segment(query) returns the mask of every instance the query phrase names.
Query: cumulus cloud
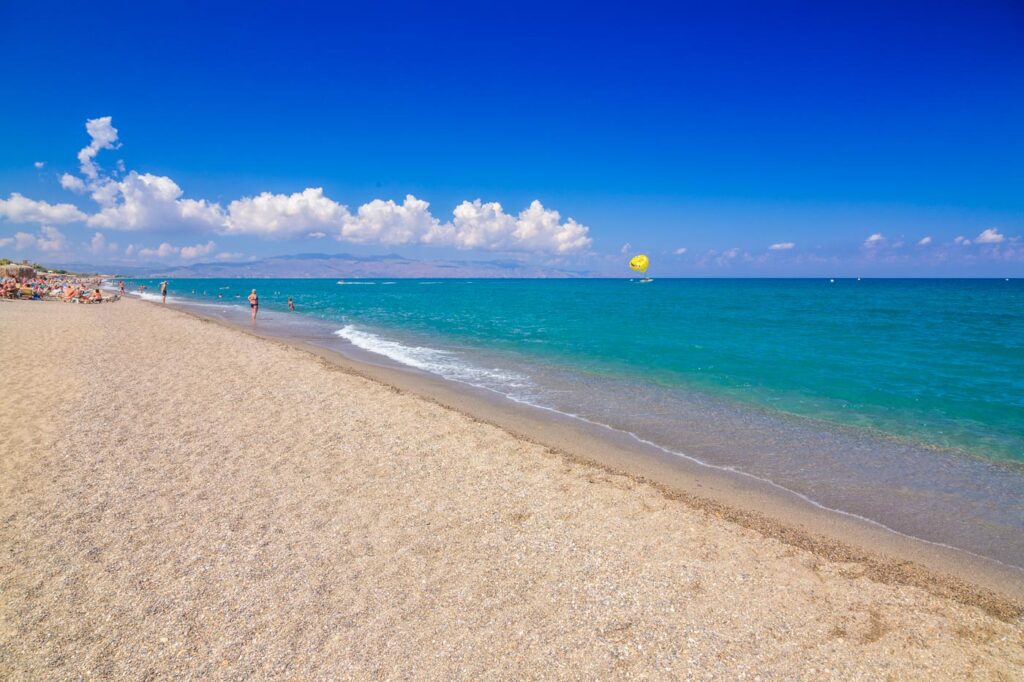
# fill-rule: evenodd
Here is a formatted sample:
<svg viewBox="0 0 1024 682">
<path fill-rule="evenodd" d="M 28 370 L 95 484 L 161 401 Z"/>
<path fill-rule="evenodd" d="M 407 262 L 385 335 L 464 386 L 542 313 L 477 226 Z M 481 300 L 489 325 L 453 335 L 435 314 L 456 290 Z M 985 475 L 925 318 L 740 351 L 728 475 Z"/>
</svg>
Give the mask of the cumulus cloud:
<svg viewBox="0 0 1024 682">
<path fill-rule="evenodd" d="M 35 161 L 33 165 L 37 169 L 41 169 L 45 166 L 45 162 L 41 161 Z"/>
<path fill-rule="evenodd" d="M 672 252 L 676 255 L 682 255 L 686 253 L 688 248 L 684 247 L 679 247 Z"/>
<path fill-rule="evenodd" d="M 86 129 L 91 139 L 90 144 L 80 150 L 77 157 L 80 163 L 80 170 L 83 175 L 92 180 L 97 180 L 99 173 L 99 169 L 94 160 L 101 149 L 117 149 L 118 131 L 113 127 L 111 115 L 94 119 L 88 119 L 86 123 Z"/>
<path fill-rule="evenodd" d="M 867 238 L 864 243 L 864 247 L 871 248 L 876 247 L 885 241 L 885 237 L 880 233 L 874 233 Z"/>
<path fill-rule="evenodd" d="M 570 218 L 563 222 L 558 211 L 547 209 L 537 199 L 515 217 L 505 213 L 498 202 L 483 203 L 478 199 L 473 202 L 464 202 L 455 208 L 453 224 L 455 247 L 462 249 L 478 248 L 495 251 L 543 251 L 558 254 L 569 254 L 586 250 L 593 243 L 588 235 L 589 229 Z"/>
<path fill-rule="evenodd" d="M 108 205 L 99 212 L 88 218 L 88 224 L 93 227 L 121 230 L 168 229 L 215 229 L 224 223 L 224 212 L 218 204 L 210 204 L 203 200 L 182 199 L 182 190 L 170 177 L 136 173 L 132 171 L 121 182 L 107 181 L 93 195 L 100 194 L 99 202 Z"/>
<path fill-rule="evenodd" d="M 980 233 L 975 239 L 975 243 L 982 244 L 998 244 L 1004 242 L 1005 237 L 994 228 L 989 228 Z"/>
<path fill-rule="evenodd" d="M 191 260 L 206 256 L 213 252 L 216 247 L 215 242 L 209 241 L 205 244 L 199 244 L 192 246 L 185 246 L 180 249 L 180 255 L 183 260 Z"/>
<path fill-rule="evenodd" d="M 322 188 L 308 188 L 302 192 L 289 195 L 264 192 L 255 197 L 248 197 L 233 201 L 228 206 L 228 216 L 222 231 L 227 234 L 252 234 L 264 236 L 293 236 L 323 230 L 339 230 L 349 214 L 346 207 L 325 196 Z"/>
<path fill-rule="evenodd" d="M 216 245 L 212 240 L 206 243 L 179 247 L 163 241 L 157 248 L 145 248 L 129 247 L 131 251 L 126 250 L 126 255 L 137 254 L 142 260 L 166 260 L 175 258 L 183 260 L 194 260 L 208 255 L 215 250 Z"/>
<path fill-rule="evenodd" d="M 110 116 L 88 119 L 85 126 L 91 142 L 79 151 L 80 176 L 64 173 L 60 177 L 61 188 L 90 197 L 100 208 L 90 216 L 70 204 L 52 205 L 12 194 L 10 200 L 0 201 L 0 216 L 24 222 L 55 224 L 84 220 L 89 227 L 103 230 L 162 231 L 188 229 L 222 234 L 285 238 L 334 236 L 338 240 L 356 243 L 394 245 L 419 244 L 491 251 L 534 252 L 559 256 L 585 251 L 592 243 L 587 227 L 535 201 L 518 214 L 506 214 L 500 202 L 464 201 L 454 209 L 452 220 L 443 222 L 431 213 L 429 203 L 410 194 L 401 202 L 376 198 L 352 210 L 326 195 L 320 186 L 289 194 L 264 193 L 236 199 L 223 208 L 219 203 L 185 197 L 182 188 L 169 177 L 126 170 L 121 160 L 116 163 L 120 173 L 104 173 L 96 160 L 101 151 L 120 148 L 119 135 Z M 167 243 L 155 248 L 132 247 L 132 253 L 153 257 L 185 256 Z"/>
<path fill-rule="evenodd" d="M 0 199 L 0 217 L 16 223 L 37 223 L 64 224 L 87 219 L 86 215 L 72 204 L 49 204 L 48 202 L 29 199 L 18 193 L 12 193 L 7 200 Z"/>
<path fill-rule="evenodd" d="M 320 237 L 333 233 L 341 241 L 391 245 L 422 244 L 494 251 L 531 251 L 566 254 L 582 250 L 590 246 L 589 229 L 570 218 L 563 222 L 559 213 L 535 201 L 517 216 L 507 214 L 498 202 L 466 201 L 454 209 L 452 222 L 443 223 L 431 213 L 429 202 L 408 194 L 402 203 L 389 200 L 376 199 L 360 206 L 353 215 L 346 206 L 327 197 L 321 188 L 309 188 L 290 195 L 265 193 L 231 202 L 228 206 L 226 223 L 221 232 L 227 234 L 251 234 L 265 236 L 295 236 Z"/>
<path fill-rule="evenodd" d="M 45 252 L 63 252 L 67 246 L 66 238 L 58 229 L 51 226 L 41 226 L 38 233 L 34 235 L 26 232 L 17 232 L 14 237 L 15 248 L 19 250 L 34 249 Z"/>
<path fill-rule="evenodd" d="M 926 246 L 932 243 L 932 237 L 930 236 L 925 236 L 916 243 L 920 246 Z"/>
<path fill-rule="evenodd" d="M 440 225 L 439 221 L 430 214 L 428 202 L 418 199 L 412 195 L 407 195 L 403 204 L 398 204 L 391 200 L 385 201 L 377 199 L 359 207 L 356 215 L 345 217 L 340 234 L 340 239 L 358 243 L 378 243 L 392 245 L 419 243 L 445 243 L 450 236 L 450 230 Z"/>
<path fill-rule="evenodd" d="M 177 256 L 180 251 L 180 247 L 175 247 L 165 241 L 155 248 L 139 248 L 136 252 L 139 257 L 146 260 L 159 259 L 165 259 L 173 256 Z"/>
<path fill-rule="evenodd" d="M 81 178 L 72 175 L 68 173 L 64 173 L 60 178 L 60 184 L 62 188 L 81 194 L 87 189 L 85 183 Z"/>
<path fill-rule="evenodd" d="M 795 243 L 791 242 L 774 243 L 768 248 L 773 251 L 788 250 L 795 248 Z"/>
<path fill-rule="evenodd" d="M 104 255 L 110 253 L 115 253 L 118 249 L 118 245 L 115 243 L 108 243 L 106 239 L 102 233 L 96 232 L 90 241 L 89 245 L 91 253 L 98 255 Z"/>
<path fill-rule="evenodd" d="M 971 244 L 971 240 L 967 239 L 962 236 L 958 236 L 952 241 L 958 245 L 967 246 Z"/>
</svg>

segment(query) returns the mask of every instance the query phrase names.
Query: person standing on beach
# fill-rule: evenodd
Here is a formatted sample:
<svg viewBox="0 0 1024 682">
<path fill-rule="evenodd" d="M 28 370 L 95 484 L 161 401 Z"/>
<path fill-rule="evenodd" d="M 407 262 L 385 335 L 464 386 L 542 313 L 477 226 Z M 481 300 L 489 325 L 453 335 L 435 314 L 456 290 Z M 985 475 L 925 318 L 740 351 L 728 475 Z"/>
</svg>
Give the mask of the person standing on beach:
<svg viewBox="0 0 1024 682">
<path fill-rule="evenodd" d="M 162 301 L 165 305 L 167 294 L 167 281 L 162 281 L 160 287 L 162 299 Z"/>
<path fill-rule="evenodd" d="M 295 307 L 294 303 L 293 298 L 289 296 L 287 300 L 288 304 L 288 307 L 291 312 L 295 312 Z"/>
<path fill-rule="evenodd" d="M 253 289 L 251 293 L 248 297 L 249 302 L 251 307 L 252 321 L 255 321 L 258 313 L 259 301 L 256 289 Z"/>
<path fill-rule="evenodd" d="M 126 295 L 125 294 L 125 284 L 123 280 L 122 279 L 119 283 L 119 294 L 122 296 Z"/>
</svg>

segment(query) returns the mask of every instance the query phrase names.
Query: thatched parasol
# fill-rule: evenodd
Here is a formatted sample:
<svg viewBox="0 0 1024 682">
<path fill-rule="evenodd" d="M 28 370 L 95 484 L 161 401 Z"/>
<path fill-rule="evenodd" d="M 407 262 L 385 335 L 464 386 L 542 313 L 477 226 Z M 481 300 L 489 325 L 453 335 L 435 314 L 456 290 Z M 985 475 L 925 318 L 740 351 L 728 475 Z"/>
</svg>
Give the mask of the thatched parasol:
<svg viewBox="0 0 1024 682">
<path fill-rule="evenodd" d="M 37 275 L 35 269 L 30 266 L 22 264 L 12 264 L 14 263 L 0 266 L 0 276 L 12 277 L 20 279 L 27 278 L 33 278 Z"/>
</svg>

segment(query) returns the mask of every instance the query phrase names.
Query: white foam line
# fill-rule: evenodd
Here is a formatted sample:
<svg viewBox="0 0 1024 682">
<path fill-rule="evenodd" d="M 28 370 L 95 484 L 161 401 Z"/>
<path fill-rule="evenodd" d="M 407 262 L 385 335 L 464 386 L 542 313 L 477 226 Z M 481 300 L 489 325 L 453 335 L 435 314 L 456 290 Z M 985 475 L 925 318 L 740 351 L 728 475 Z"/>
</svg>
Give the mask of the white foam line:
<svg viewBox="0 0 1024 682">
<path fill-rule="evenodd" d="M 402 363 L 431 373 L 443 379 L 489 391 L 515 402 L 575 419 L 620 434 L 626 435 L 640 443 L 662 451 L 667 454 L 685 459 L 701 466 L 734 474 L 768 485 L 805 502 L 818 509 L 855 519 L 902 537 L 938 547 L 963 553 L 986 561 L 990 561 L 1024 574 L 1024 568 L 945 543 L 918 537 L 898 530 L 878 521 L 853 512 L 827 506 L 802 493 L 788 488 L 772 480 L 731 466 L 714 464 L 695 457 L 666 447 L 641 437 L 635 433 L 608 425 L 577 414 L 530 402 L 486 386 L 451 377 L 406 363 Z M 395 359 L 381 353 L 376 354 Z"/>
</svg>

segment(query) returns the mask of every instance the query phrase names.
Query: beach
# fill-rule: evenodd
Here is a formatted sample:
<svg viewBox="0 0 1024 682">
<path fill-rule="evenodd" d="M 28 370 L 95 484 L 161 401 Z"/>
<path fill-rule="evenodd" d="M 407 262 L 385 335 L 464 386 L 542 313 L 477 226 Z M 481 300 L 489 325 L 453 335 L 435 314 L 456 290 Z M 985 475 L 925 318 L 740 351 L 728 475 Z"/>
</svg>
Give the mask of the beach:
<svg viewBox="0 0 1024 682">
<path fill-rule="evenodd" d="M 412 392 L 362 375 L 320 354 L 151 303 L 125 299 L 103 306 L 0 302 L 3 331 L 0 448 L 0 674 L 4 679 L 279 678 L 293 679 L 442 678 L 579 678 L 1015 679 L 1024 674 L 1024 623 L 1016 595 L 917 565 L 793 533 L 659 481 L 544 444 L 543 433 L 529 438 Z"/>
</svg>

